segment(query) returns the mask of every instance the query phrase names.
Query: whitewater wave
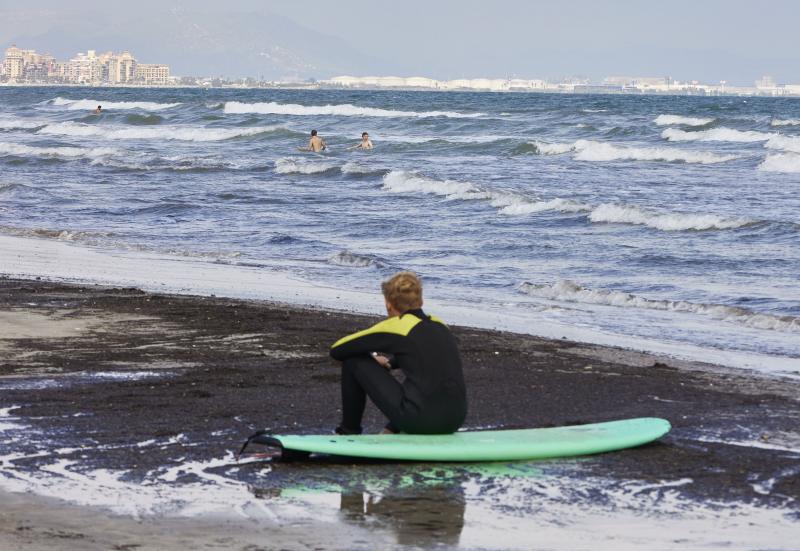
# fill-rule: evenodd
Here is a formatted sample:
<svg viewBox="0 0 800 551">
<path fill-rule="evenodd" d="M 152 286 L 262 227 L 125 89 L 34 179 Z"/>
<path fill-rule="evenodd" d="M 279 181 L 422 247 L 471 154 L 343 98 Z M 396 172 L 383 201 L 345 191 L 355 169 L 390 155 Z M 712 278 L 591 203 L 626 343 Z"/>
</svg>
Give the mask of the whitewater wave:
<svg viewBox="0 0 800 551">
<path fill-rule="evenodd" d="M 375 258 L 368 255 L 361 255 L 344 250 L 337 253 L 328 259 L 329 263 L 337 266 L 363 268 L 375 266 L 379 266 L 382 264 Z"/>
<path fill-rule="evenodd" d="M 364 107 L 348 104 L 313 106 L 308 106 L 296 104 L 282 104 L 275 102 L 245 103 L 236 101 L 229 101 L 224 104 L 224 113 L 229 114 L 267 114 L 309 116 L 349 116 L 372 117 L 401 117 L 422 118 L 435 117 L 458 118 L 474 118 L 484 116 L 484 113 L 464 113 L 449 111 L 434 111 L 422 112 L 389 110 L 377 108 Z"/>
<path fill-rule="evenodd" d="M 598 162 L 620 160 L 645 161 L 680 162 L 696 164 L 712 164 L 730 161 L 739 158 L 734 155 L 722 155 L 708 152 L 656 147 L 638 147 L 620 146 L 608 143 L 589 140 L 579 140 L 571 144 L 563 143 L 549 143 L 537 141 L 527 142 L 528 149 L 520 151 L 541 155 L 558 155 L 573 152 L 575 160 L 583 161 Z"/>
<path fill-rule="evenodd" d="M 138 126 L 134 127 L 112 127 L 69 122 L 63 122 L 48 125 L 38 131 L 37 134 L 80 137 L 96 137 L 105 139 L 116 140 L 136 139 L 145 140 L 153 139 L 204 142 L 228 140 L 239 137 L 248 137 L 283 130 L 280 126 L 273 126 L 238 128 L 221 128 L 165 126 L 151 127 Z"/>
<path fill-rule="evenodd" d="M 780 126 L 795 126 L 800 125 L 800 119 L 772 119 L 770 123 L 771 126 L 779 127 Z"/>
<path fill-rule="evenodd" d="M 605 203 L 593 209 L 589 215 L 590 222 L 641 225 L 664 231 L 672 231 L 732 229 L 741 227 L 755 223 L 754 221 L 746 218 L 731 218 L 710 214 L 682 214 L 678 213 L 668 214 L 653 213 L 634 206 Z"/>
<path fill-rule="evenodd" d="M 548 201 L 524 202 L 508 205 L 500 209 L 500 214 L 511 215 L 519 215 L 530 214 L 548 211 L 555 211 L 567 213 L 573 213 L 590 211 L 592 207 L 584 203 L 560 198 L 556 198 Z"/>
<path fill-rule="evenodd" d="M 44 126 L 48 123 L 40 121 L 27 119 L 13 118 L 11 119 L 0 119 L 0 130 L 27 130 L 39 128 Z"/>
<path fill-rule="evenodd" d="M 349 161 L 341 167 L 341 172 L 345 174 L 358 175 L 381 174 L 386 173 L 385 169 L 367 166 L 351 161 Z"/>
<path fill-rule="evenodd" d="M 789 136 L 775 135 L 768 140 L 764 145 L 764 148 L 788 151 L 795 153 L 800 153 L 800 137 L 793 137 Z"/>
<path fill-rule="evenodd" d="M 322 161 L 310 161 L 294 158 L 281 158 L 275 161 L 275 172 L 282 174 L 318 174 L 337 169 L 340 167 L 335 162 Z"/>
<path fill-rule="evenodd" d="M 575 155 L 574 159 L 582 161 L 604 161 L 623 160 L 679 162 L 698 164 L 712 164 L 730 161 L 739 157 L 732 155 L 723 155 L 707 152 L 655 147 L 651 148 L 623 147 L 601 142 L 580 140 L 574 144 Z"/>
<path fill-rule="evenodd" d="M 592 304 L 680 312 L 704 315 L 720 320 L 741 324 L 753 328 L 789 332 L 800 332 L 800 318 L 792 316 L 779 316 L 757 312 L 749 309 L 715 304 L 694 303 L 686 301 L 656 300 L 614 290 L 586 288 L 570 280 L 561 280 L 552 284 L 534 284 L 526 281 L 519 286 L 519 291 L 530 296 L 551 300 L 575 303 Z"/>
<path fill-rule="evenodd" d="M 85 158 L 92 159 L 119 154 L 118 150 L 110 148 L 93 148 L 71 147 L 35 147 L 14 143 L 0 142 L 0 156 L 40 157 L 51 158 Z"/>
<path fill-rule="evenodd" d="M 758 169 L 762 171 L 769 172 L 796 173 L 800 173 L 800 154 L 790 153 L 784 153 L 780 154 L 773 154 L 767 155 L 766 159 L 759 165 Z"/>
<path fill-rule="evenodd" d="M 100 104 L 104 110 L 121 110 L 136 109 L 150 111 L 155 111 L 173 108 L 183 104 L 179 103 L 132 102 L 117 102 L 89 99 L 74 100 L 60 97 L 57 97 L 48 103 L 52 105 L 66 108 L 68 110 L 84 110 L 89 111 L 93 110 Z"/>
<path fill-rule="evenodd" d="M 662 114 L 654 119 L 655 124 L 660 126 L 671 125 L 698 126 L 703 126 L 711 123 L 715 121 L 715 118 L 707 118 L 689 117 L 677 115 Z"/>
<path fill-rule="evenodd" d="M 548 201 L 536 201 L 512 192 L 496 190 L 487 190 L 469 182 L 462 182 L 451 180 L 437 180 L 413 172 L 399 170 L 391 172 L 384 176 L 383 183 L 383 189 L 393 193 L 421 193 L 442 196 L 449 200 L 483 200 L 503 214 L 508 215 L 517 215 L 528 214 L 552 210 L 564 212 L 578 212 L 584 210 L 590 210 L 588 206 L 572 201 L 560 199 L 555 199 Z"/>
<path fill-rule="evenodd" d="M 756 131 L 744 131 L 723 127 L 706 130 L 696 131 L 689 131 L 673 128 L 665 129 L 662 133 L 662 137 L 670 141 L 682 142 L 687 141 L 712 141 L 727 142 L 748 143 L 752 142 L 765 141 L 777 135 L 773 133 L 767 133 Z"/>
</svg>

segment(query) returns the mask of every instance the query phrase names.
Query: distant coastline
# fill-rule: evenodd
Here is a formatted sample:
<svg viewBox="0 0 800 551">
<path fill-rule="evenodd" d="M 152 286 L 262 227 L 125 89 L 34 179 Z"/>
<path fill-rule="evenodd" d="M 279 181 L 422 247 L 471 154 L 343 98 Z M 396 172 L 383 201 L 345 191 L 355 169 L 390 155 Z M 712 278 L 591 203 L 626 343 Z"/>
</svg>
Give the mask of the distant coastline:
<svg viewBox="0 0 800 551">
<path fill-rule="evenodd" d="M 730 97 L 800 98 L 800 86 L 784 89 L 777 93 L 765 89 L 734 87 L 730 87 L 723 90 L 700 88 L 676 89 L 672 90 L 644 89 L 593 84 L 576 84 L 571 86 L 555 85 L 545 88 L 519 88 L 503 89 L 481 88 L 442 88 L 415 86 L 386 86 L 363 84 L 346 86 L 326 80 L 320 81 L 266 81 L 250 82 L 221 80 L 213 83 L 183 84 L 178 83 L 160 84 L 118 84 L 36 83 L 0 82 L 0 88 L 60 88 L 93 89 L 103 88 L 116 89 L 275 89 L 298 90 L 343 90 L 472 93 L 485 93 L 591 95 L 671 96 Z"/>
</svg>

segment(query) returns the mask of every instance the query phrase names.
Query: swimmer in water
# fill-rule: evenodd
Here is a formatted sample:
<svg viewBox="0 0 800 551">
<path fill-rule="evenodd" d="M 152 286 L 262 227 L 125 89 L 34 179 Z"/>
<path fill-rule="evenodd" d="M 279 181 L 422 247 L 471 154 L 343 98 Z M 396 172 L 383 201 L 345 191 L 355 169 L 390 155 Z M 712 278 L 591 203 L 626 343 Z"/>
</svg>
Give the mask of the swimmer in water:
<svg viewBox="0 0 800 551">
<path fill-rule="evenodd" d="M 367 132 L 363 132 L 361 138 L 361 142 L 347 149 L 353 149 L 372 150 L 374 146 L 369 137 L 369 135 Z"/>
<path fill-rule="evenodd" d="M 369 328 L 342 338 L 331 347 L 330 355 L 341 362 L 342 422 L 335 432 L 339 434 L 358 434 L 362 432 L 361 422 L 368 396 L 389 421 L 383 433 L 405 432 L 411 434 L 446 434 L 454 432 L 460 428 L 466 416 L 467 402 L 461 362 L 456 340 L 446 325 L 437 318 L 426 314 L 422 309 L 422 283 L 416 275 L 410 272 L 399 272 L 381 284 L 388 318 Z M 404 382 L 399 382 L 389 371 L 393 369 L 400 369 L 405 376 Z"/>
<path fill-rule="evenodd" d="M 317 130 L 311 130 L 311 137 L 308 146 L 304 148 L 297 148 L 301 151 L 321 152 L 326 149 L 326 143 L 322 138 L 317 135 Z"/>
<path fill-rule="evenodd" d="M 98 105 L 96 109 L 92 112 L 95 114 L 101 114 L 102 110 L 102 106 L 100 105 Z"/>
</svg>

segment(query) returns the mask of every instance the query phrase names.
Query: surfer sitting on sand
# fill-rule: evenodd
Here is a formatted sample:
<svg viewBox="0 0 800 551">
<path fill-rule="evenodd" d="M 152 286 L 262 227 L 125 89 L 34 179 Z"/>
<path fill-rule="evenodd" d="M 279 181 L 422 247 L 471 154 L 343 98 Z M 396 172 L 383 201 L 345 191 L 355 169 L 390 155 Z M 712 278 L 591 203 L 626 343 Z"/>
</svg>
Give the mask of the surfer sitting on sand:
<svg viewBox="0 0 800 551">
<path fill-rule="evenodd" d="M 326 149 L 326 143 L 322 138 L 317 135 L 317 130 L 311 130 L 311 137 L 308 146 L 304 148 L 298 148 L 299 150 L 304 151 L 320 152 Z"/>
<path fill-rule="evenodd" d="M 355 145 L 348 148 L 349 149 L 356 149 L 369 150 L 373 149 L 373 145 L 371 141 L 367 132 L 363 132 L 361 138 L 361 142 Z"/>
<path fill-rule="evenodd" d="M 333 345 L 330 352 L 333 358 L 342 362 L 341 388 L 342 392 L 342 424 L 335 430 L 339 434 L 360 434 L 362 430 L 361 422 L 368 396 L 389 420 L 384 433 L 404 432 L 415 434 L 445 434 L 454 432 L 461 427 L 467 412 L 466 396 L 460 357 L 454 336 L 442 321 L 423 312 L 422 287 L 420 279 L 412 272 L 399 272 L 381 284 L 388 318 L 367 329 L 342 338 Z M 390 374 L 390 369 L 400 369 L 406 377 L 402 384 Z"/>
</svg>

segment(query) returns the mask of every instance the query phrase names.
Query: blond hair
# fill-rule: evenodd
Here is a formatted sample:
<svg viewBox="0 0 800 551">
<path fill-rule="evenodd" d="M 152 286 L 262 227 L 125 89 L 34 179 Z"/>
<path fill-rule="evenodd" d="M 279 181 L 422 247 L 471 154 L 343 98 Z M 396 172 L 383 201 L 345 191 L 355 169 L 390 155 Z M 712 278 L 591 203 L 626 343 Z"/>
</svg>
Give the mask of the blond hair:
<svg viewBox="0 0 800 551">
<path fill-rule="evenodd" d="M 381 286 L 382 292 L 386 300 L 400 312 L 404 312 L 415 309 L 421 308 L 423 303 L 422 294 L 422 283 L 418 276 L 411 272 L 406 271 L 399 272 L 383 282 Z"/>
</svg>

